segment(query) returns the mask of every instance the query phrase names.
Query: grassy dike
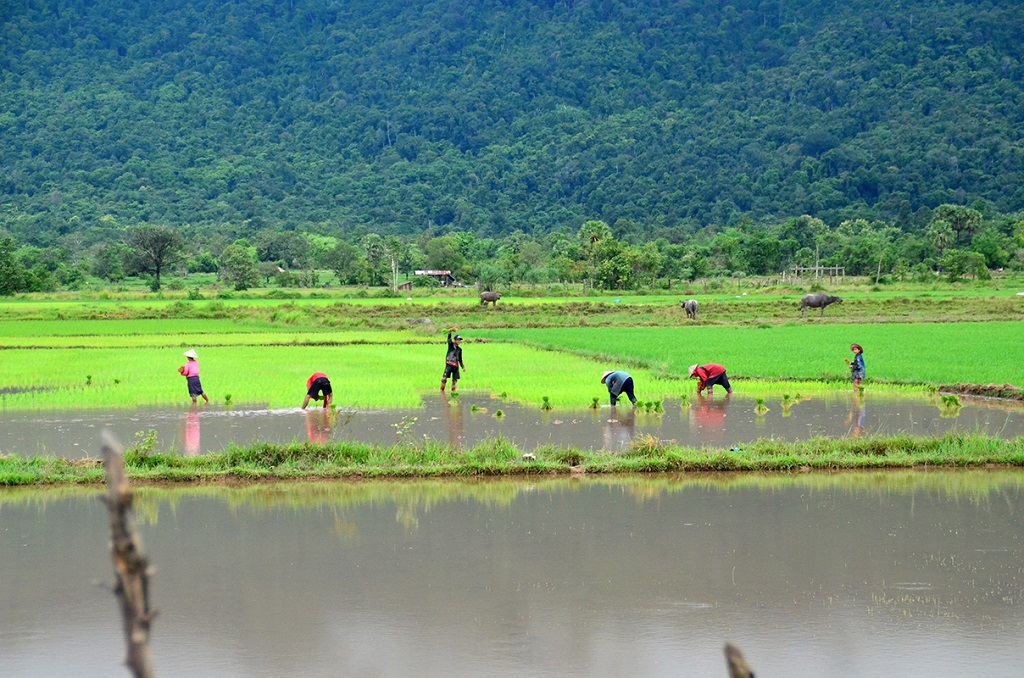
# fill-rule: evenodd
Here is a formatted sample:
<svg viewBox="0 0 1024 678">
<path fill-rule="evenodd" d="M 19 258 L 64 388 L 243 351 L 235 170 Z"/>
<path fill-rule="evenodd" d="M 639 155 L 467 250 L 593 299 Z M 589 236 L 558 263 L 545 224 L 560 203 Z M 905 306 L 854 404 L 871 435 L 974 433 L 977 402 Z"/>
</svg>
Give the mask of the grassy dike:
<svg viewBox="0 0 1024 678">
<path fill-rule="evenodd" d="M 1024 438 L 1004 439 L 954 432 L 937 439 L 903 436 L 839 439 L 820 438 L 794 443 L 763 440 L 739 450 L 685 448 L 669 445 L 650 437 L 639 438 L 625 452 L 592 451 L 558 447 L 541 447 L 526 455 L 507 440 L 495 439 L 461 451 L 438 443 L 386 447 L 344 442 L 332 445 L 296 444 L 260 444 L 197 457 L 150 453 L 144 449 L 130 449 L 126 454 L 126 467 L 131 480 L 145 482 L 253 482 L 273 480 L 444 477 L 453 478 L 585 474 L 752 471 L 787 473 L 820 470 L 902 468 L 1024 466 Z M 22 458 L 8 454 L 0 457 L 0 486 L 101 484 L 105 476 L 101 463 L 94 459 L 69 460 L 52 457 Z"/>
</svg>

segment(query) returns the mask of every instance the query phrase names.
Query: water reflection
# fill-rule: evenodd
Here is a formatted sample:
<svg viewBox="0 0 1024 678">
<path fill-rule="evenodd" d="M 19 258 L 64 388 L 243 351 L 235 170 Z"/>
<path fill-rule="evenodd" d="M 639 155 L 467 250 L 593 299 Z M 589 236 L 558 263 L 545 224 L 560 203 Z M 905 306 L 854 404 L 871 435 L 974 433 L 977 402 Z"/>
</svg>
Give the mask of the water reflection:
<svg viewBox="0 0 1024 678">
<path fill-rule="evenodd" d="M 1024 628 L 1024 537 L 1019 528 L 1024 472 L 1017 470 L 780 475 L 641 476 L 535 480 L 295 483 L 237 487 L 139 488 L 137 502 L 146 549 L 156 568 L 154 596 L 161 613 L 154 628 L 154 662 L 163 675 L 362 675 L 473 676 L 481 675 L 660 676 L 725 675 L 720 644 L 735 639 L 761 675 L 1024 675 L 1024 658 L 1016 648 Z M 0 648 L 0 673 L 6 676 L 117 674 L 124 645 L 110 591 L 89 582 L 110 580 L 106 517 L 93 491 L 0 491 L 4 530 L 0 530 Z"/>
<path fill-rule="evenodd" d="M 650 436 L 684 446 L 731 448 L 762 438 L 797 440 L 810 438 L 907 434 L 921 436 L 940 436 L 955 429 L 1003 437 L 1024 435 L 1024 405 L 963 398 L 961 407 L 941 408 L 930 398 L 847 394 L 795 399 L 767 399 L 768 413 L 757 415 L 753 398 L 738 396 L 693 397 L 691 407 L 682 407 L 678 401 L 664 403 L 664 413 L 634 412 L 628 407 L 575 410 L 557 408 L 549 413 L 471 393 L 461 393 L 458 399 L 430 394 L 421 410 L 328 410 L 328 423 L 296 408 L 288 410 L 200 408 L 196 411 L 139 409 L 131 412 L 0 412 L 0 452 L 30 455 L 44 453 L 73 457 L 99 454 L 99 430 L 109 427 L 119 439 L 130 442 L 138 431 L 156 430 L 158 449 L 192 454 L 223 450 L 232 444 L 305 440 L 328 443 L 345 440 L 392 445 L 397 430 L 404 441 L 445 441 L 462 449 L 501 435 L 528 451 L 543 445 L 621 450 L 638 436 Z M 499 420 L 492 412 L 500 408 L 505 416 Z"/>
<path fill-rule="evenodd" d="M 846 421 L 847 425 L 850 427 L 849 431 L 849 435 L 853 437 L 862 437 L 864 434 L 864 428 L 866 413 L 866 406 L 862 396 L 854 395 L 851 404 L 851 409 Z"/>
<path fill-rule="evenodd" d="M 689 416 L 692 428 L 696 429 L 700 436 L 702 444 L 715 443 L 721 442 L 726 425 L 726 420 L 729 406 L 733 398 L 729 395 L 717 398 L 713 396 L 707 397 L 698 393 L 695 404 L 690 409 Z"/>
<path fill-rule="evenodd" d="M 621 451 L 627 449 L 632 441 L 635 434 L 636 420 L 636 409 L 630 406 L 617 405 L 612 407 L 605 422 L 603 442 L 603 450 Z"/>
<path fill-rule="evenodd" d="M 182 420 L 182 438 L 185 444 L 185 454 L 191 456 L 198 456 L 202 450 L 201 442 L 200 413 L 197 407 L 193 407 L 185 416 Z"/>
<path fill-rule="evenodd" d="M 330 411 L 325 408 L 306 409 L 303 414 L 305 414 L 308 439 L 310 443 L 322 445 L 326 444 L 330 441 L 331 433 Z"/>
<path fill-rule="evenodd" d="M 449 444 L 456 449 L 461 448 L 464 440 L 463 421 L 463 405 L 461 401 L 461 396 L 454 396 L 450 398 L 448 394 L 442 391 L 441 398 L 443 409 Z"/>
</svg>

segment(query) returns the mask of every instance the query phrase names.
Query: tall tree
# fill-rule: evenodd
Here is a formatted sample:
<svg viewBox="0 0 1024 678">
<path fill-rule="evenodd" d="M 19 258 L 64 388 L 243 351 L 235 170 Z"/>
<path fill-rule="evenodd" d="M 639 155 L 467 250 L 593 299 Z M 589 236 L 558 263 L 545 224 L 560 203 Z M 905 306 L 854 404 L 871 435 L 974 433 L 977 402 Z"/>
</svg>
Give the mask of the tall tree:
<svg viewBox="0 0 1024 678">
<path fill-rule="evenodd" d="M 132 250 L 136 268 L 142 272 L 155 275 L 152 285 L 153 292 L 161 288 L 161 274 L 168 267 L 177 262 L 183 252 L 183 241 L 179 230 L 170 227 L 158 225 L 143 225 L 126 229 L 125 242 Z"/>
</svg>

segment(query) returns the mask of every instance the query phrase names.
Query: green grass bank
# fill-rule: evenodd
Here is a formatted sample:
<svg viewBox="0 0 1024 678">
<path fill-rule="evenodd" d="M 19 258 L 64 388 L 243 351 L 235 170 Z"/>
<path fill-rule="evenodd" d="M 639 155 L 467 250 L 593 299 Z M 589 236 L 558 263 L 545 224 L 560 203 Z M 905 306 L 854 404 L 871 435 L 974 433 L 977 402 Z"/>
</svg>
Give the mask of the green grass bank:
<svg viewBox="0 0 1024 678">
<path fill-rule="evenodd" d="M 294 444 L 289 445 L 259 444 L 247 447 L 233 447 L 225 452 L 196 457 L 151 453 L 133 448 L 124 455 L 130 479 L 143 482 L 242 482 L 301 479 L 525 476 L 583 474 L 755 471 L 788 473 L 817 470 L 1003 466 L 1024 467 L 1024 438 L 1004 439 L 952 432 L 940 438 L 901 436 L 840 439 L 821 438 L 792 443 L 764 439 L 739 450 L 682 448 L 646 436 L 635 440 L 626 452 L 616 453 L 544 446 L 526 454 L 504 438 L 488 441 L 463 451 L 444 444 L 377 446 L 345 442 L 332 445 Z M 22 458 L 8 455 L 0 456 L 0 486 L 96 484 L 104 481 L 105 474 L 100 461 L 93 459 L 71 460 L 52 457 Z"/>
</svg>

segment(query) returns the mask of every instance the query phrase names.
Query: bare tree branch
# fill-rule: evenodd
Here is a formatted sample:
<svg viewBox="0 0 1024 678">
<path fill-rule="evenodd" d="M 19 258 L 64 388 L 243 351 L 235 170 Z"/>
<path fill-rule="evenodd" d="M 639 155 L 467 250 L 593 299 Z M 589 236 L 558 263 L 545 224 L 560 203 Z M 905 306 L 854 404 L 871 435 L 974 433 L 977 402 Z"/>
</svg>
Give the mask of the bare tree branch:
<svg viewBox="0 0 1024 678">
<path fill-rule="evenodd" d="M 153 674 L 149 645 L 150 625 L 156 613 L 149 607 L 148 561 L 142 553 L 131 512 L 133 496 L 128 484 L 122 448 L 109 431 L 103 431 L 103 455 L 107 476 L 107 495 L 104 499 L 107 506 L 111 532 L 111 552 L 115 575 L 114 592 L 119 601 L 128 651 L 126 664 L 137 678 L 151 678 Z"/>
</svg>

